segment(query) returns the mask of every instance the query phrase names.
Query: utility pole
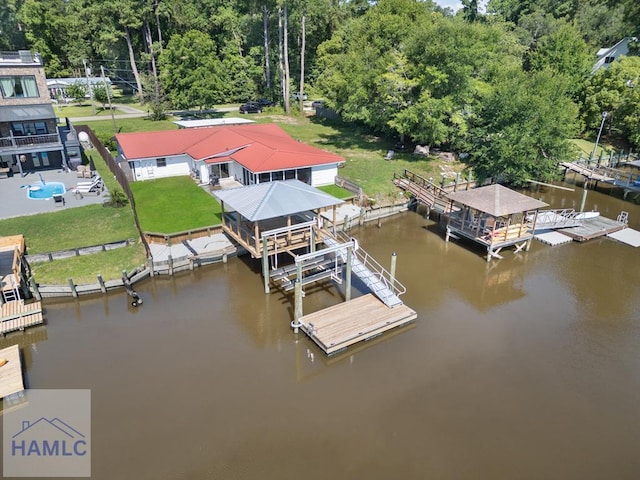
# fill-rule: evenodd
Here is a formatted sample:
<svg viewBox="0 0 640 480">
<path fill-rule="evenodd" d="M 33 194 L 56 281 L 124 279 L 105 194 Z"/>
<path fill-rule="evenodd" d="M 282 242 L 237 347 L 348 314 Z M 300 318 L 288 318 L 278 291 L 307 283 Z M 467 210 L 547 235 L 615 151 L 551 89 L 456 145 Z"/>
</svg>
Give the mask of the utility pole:
<svg viewBox="0 0 640 480">
<path fill-rule="evenodd" d="M 93 100 L 93 94 L 92 87 L 90 81 L 90 68 L 87 67 L 87 62 L 83 59 L 83 63 L 86 77 L 87 81 L 87 87 L 90 98 L 90 102 L 92 107 L 92 111 L 94 116 L 96 115 L 96 109 Z"/>
<path fill-rule="evenodd" d="M 117 132 L 117 128 L 115 119 L 114 112 L 111 99 L 110 86 L 108 85 L 107 84 L 104 71 L 104 67 L 102 65 L 100 66 L 101 72 L 101 76 L 107 96 L 113 124 L 114 136 Z"/>
<path fill-rule="evenodd" d="M 608 114 L 607 110 L 602 113 L 602 119 L 601 123 L 593 151 L 591 155 L 590 159 L 591 161 L 595 157 L 598 145 L 601 135 L 605 121 L 608 115 Z"/>
</svg>

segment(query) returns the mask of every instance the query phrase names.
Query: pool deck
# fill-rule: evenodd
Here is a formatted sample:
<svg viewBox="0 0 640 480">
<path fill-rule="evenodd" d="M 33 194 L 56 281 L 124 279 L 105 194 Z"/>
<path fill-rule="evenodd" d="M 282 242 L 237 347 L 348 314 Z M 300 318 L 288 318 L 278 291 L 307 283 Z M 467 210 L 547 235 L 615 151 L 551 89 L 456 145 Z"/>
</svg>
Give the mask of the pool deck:
<svg viewBox="0 0 640 480">
<path fill-rule="evenodd" d="M 107 197 L 104 192 L 100 195 L 86 194 L 81 199 L 68 190 L 76 186 L 78 181 L 88 181 L 89 179 L 78 178 L 76 172 L 63 172 L 59 170 L 46 170 L 35 173 L 31 172 L 23 177 L 16 175 L 7 178 L 1 177 L 0 182 L 0 218 L 7 218 L 61 210 L 61 209 L 78 207 L 93 204 L 102 204 Z M 64 184 L 67 190 L 63 197 L 65 201 L 64 206 L 49 199 L 30 199 L 26 188 L 20 187 L 41 182 L 38 174 L 41 174 L 45 182 L 59 182 Z"/>
</svg>

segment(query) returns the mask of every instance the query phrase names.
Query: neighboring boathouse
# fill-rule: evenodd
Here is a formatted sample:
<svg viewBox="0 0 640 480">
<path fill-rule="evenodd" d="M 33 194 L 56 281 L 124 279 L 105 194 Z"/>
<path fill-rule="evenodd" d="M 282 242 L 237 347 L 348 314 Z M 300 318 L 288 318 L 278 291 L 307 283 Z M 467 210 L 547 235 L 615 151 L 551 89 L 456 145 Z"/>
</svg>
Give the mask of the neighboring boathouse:
<svg viewBox="0 0 640 480">
<path fill-rule="evenodd" d="M 450 193 L 445 196 L 451 203 L 446 216 L 446 239 L 462 237 L 470 239 L 487 248 L 487 262 L 494 258 L 502 258 L 498 253 L 505 247 L 515 246 L 517 252 L 524 249 L 528 251 L 534 233 L 539 209 L 549 205 L 498 184 L 494 184 L 469 190 Z"/>
</svg>

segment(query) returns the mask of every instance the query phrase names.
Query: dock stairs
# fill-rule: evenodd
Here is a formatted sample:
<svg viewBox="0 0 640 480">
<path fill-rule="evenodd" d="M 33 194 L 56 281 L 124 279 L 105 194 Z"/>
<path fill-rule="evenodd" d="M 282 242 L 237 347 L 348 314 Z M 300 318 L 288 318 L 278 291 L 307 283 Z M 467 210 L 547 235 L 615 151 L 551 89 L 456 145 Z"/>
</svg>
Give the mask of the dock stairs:
<svg viewBox="0 0 640 480">
<path fill-rule="evenodd" d="M 402 285 L 396 280 L 381 266 L 369 255 L 360 248 L 354 251 L 352 262 L 352 274 L 356 275 L 384 304 L 391 308 L 404 304 L 398 296 L 406 291 Z M 329 247 L 338 247 L 342 243 L 331 235 L 323 235 L 323 242 Z M 347 246 L 336 251 L 343 262 L 347 262 Z"/>
</svg>

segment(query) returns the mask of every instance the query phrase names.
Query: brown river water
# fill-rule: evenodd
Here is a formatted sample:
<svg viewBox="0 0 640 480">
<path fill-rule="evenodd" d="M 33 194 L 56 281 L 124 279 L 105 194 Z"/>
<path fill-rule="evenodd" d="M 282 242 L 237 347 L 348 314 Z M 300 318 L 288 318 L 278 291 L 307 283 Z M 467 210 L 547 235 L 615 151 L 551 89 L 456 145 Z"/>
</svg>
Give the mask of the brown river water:
<svg viewBox="0 0 640 480">
<path fill-rule="evenodd" d="M 95 479 L 580 479 L 640 479 L 640 250 L 605 238 L 553 247 L 534 241 L 529 253 L 505 252 L 505 259 L 487 264 L 480 250 L 456 240 L 446 244 L 433 223 L 417 213 L 410 212 L 353 230 L 362 247 L 387 266 L 393 251 L 398 255 L 397 277 L 408 287 L 403 301 L 419 313 L 415 324 L 328 359 L 309 339 L 291 332 L 292 297 L 277 291 L 265 296 L 257 262 L 244 257 L 170 278 L 154 278 L 136 287 L 145 304 L 134 310 L 123 292 L 74 301 L 46 301 L 46 339 L 23 349 L 28 387 L 43 389 L 92 389 L 92 472 Z M 586 210 L 597 209 L 610 218 L 628 210 L 631 226 L 640 229 L 640 207 L 607 194 L 589 191 Z M 309 288 L 304 304 L 305 314 L 341 301 L 340 293 L 331 286 Z M 543 189 L 529 193 L 559 208 L 579 208 L 581 188 L 573 192 Z"/>
</svg>

